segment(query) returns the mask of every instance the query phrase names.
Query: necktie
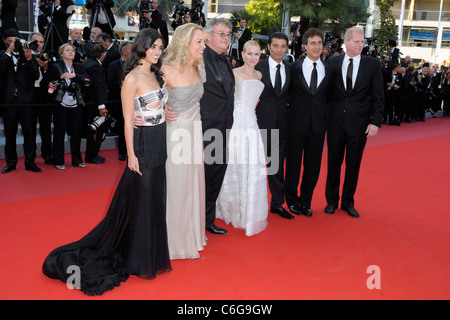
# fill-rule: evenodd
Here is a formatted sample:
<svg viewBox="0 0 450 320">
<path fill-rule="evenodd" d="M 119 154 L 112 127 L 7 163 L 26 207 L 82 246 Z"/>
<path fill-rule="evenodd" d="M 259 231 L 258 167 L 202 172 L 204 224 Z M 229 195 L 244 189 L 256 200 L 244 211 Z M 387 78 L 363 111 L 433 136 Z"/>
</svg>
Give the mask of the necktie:
<svg viewBox="0 0 450 320">
<path fill-rule="evenodd" d="M 278 63 L 277 68 L 275 80 L 275 84 L 274 89 L 276 94 L 277 94 L 278 96 L 281 91 L 281 76 L 280 69 L 281 65 L 279 64 Z"/>
<path fill-rule="evenodd" d="M 315 92 L 317 88 L 317 84 L 318 76 L 316 67 L 317 63 L 315 62 L 314 61 L 313 66 L 314 66 L 311 74 L 310 87 L 311 92 L 313 93 Z"/>
<path fill-rule="evenodd" d="M 353 65 L 353 59 L 349 59 L 349 63 L 347 71 L 346 80 L 347 92 L 350 92 L 352 89 L 352 83 Z"/>
</svg>

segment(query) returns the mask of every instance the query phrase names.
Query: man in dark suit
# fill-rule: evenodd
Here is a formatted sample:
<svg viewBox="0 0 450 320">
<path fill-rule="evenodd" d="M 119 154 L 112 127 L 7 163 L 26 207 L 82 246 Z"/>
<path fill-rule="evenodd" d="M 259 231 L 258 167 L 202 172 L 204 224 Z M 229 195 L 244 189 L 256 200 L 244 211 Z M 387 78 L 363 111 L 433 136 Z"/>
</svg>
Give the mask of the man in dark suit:
<svg viewBox="0 0 450 320">
<path fill-rule="evenodd" d="M 127 153 L 125 140 L 124 133 L 124 120 L 122 111 L 121 96 L 122 76 L 125 62 L 128 58 L 131 53 L 132 42 L 122 42 L 119 48 L 121 54 L 121 58 L 117 60 L 112 62 L 109 66 L 108 75 L 107 81 L 109 89 L 109 100 L 113 101 L 111 105 L 111 113 L 117 121 L 116 129 L 118 130 L 118 144 L 119 160 L 123 161 L 126 160 Z"/>
<path fill-rule="evenodd" d="M 91 80 L 91 84 L 86 88 L 86 92 L 85 100 L 88 105 L 88 123 L 91 123 L 98 115 L 106 117 L 108 113 L 105 105 L 108 95 L 108 87 L 106 82 L 105 71 L 101 64 L 104 57 L 104 48 L 99 44 L 94 44 L 91 49 L 90 54 L 90 58 L 82 63 L 82 65 L 85 71 L 89 76 Z M 101 164 L 105 162 L 105 158 L 98 154 L 101 146 L 101 139 L 94 139 L 93 133 L 89 133 L 87 137 L 85 160 L 86 163 L 90 163 Z"/>
<path fill-rule="evenodd" d="M 246 28 L 247 22 L 246 18 L 242 17 L 240 19 L 240 26 L 235 28 L 233 31 L 234 41 L 232 44 L 231 56 L 235 57 L 238 60 L 242 59 L 241 55 L 242 55 L 243 48 L 244 44 L 252 38 L 252 33 L 250 29 Z"/>
<path fill-rule="evenodd" d="M 44 50 L 46 52 L 57 52 L 59 47 L 64 43 L 67 43 L 69 35 L 68 20 L 71 16 L 73 12 L 69 7 L 74 5 L 73 0 L 54 0 L 53 2 L 44 4 L 39 1 L 39 5 L 41 10 L 45 15 L 47 19 L 47 27 L 44 35 L 45 39 Z"/>
<path fill-rule="evenodd" d="M 0 56 L 0 86 L 1 90 L 0 95 L 1 99 L 0 103 L 10 105 L 3 108 L 3 117 L 5 133 L 5 151 L 6 165 L 0 173 L 4 174 L 16 169 L 18 158 L 16 150 L 16 138 L 19 122 L 21 126 L 24 139 L 23 147 L 25 158 L 25 169 L 34 172 L 41 172 L 42 170 L 36 166 L 35 162 L 36 154 L 36 110 L 32 107 L 26 105 L 32 103 L 35 82 L 39 77 L 39 66 L 30 49 L 20 48 L 16 48 L 15 40 L 20 37 L 19 32 L 15 29 L 7 29 L 4 35 L 7 48 Z"/>
<path fill-rule="evenodd" d="M 327 133 L 328 157 L 328 172 L 325 192 L 327 203 L 325 213 L 332 214 L 338 206 L 341 168 L 345 155 L 346 167 L 341 202 L 341 208 L 353 217 L 360 217 L 354 206 L 354 195 L 356 191 L 361 161 L 367 138 L 375 136 L 382 122 L 384 103 L 384 96 L 383 79 L 380 62 L 372 57 L 360 55 L 365 43 L 363 30 L 357 26 L 346 30 L 344 41 L 346 51 L 345 55 L 330 57 L 327 64 L 334 69 L 333 82 L 329 110 L 329 125 Z"/>
<path fill-rule="evenodd" d="M 209 19 L 205 29 L 207 37 L 207 44 L 204 50 L 204 57 L 206 76 L 206 81 L 204 84 L 204 94 L 200 101 L 200 111 L 204 136 L 205 160 L 206 202 L 206 230 L 213 234 L 227 234 L 226 230 L 215 225 L 216 201 L 221 188 L 227 166 L 226 160 L 227 148 L 226 140 L 227 134 L 227 130 L 231 129 L 233 121 L 235 79 L 234 78 L 231 64 L 227 58 L 226 53 L 230 42 L 231 32 L 231 25 L 227 19 L 221 18 Z M 221 137 L 216 136 L 219 132 Z"/>
<path fill-rule="evenodd" d="M 113 42 L 113 40 L 109 34 L 102 32 L 97 38 L 97 42 L 102 45 L 102 46 L 105 50 L 104 57 L 102 61 L 102 67 L 104 68 L 106 80 L 108 77 L 108 70 L 110 63 L 119 59 L 120 59 L 121 55 L 118 48 Z"/>
<path fill-rule="evenodd" d="M 332 77 L 332 69 L 324 65 L 320 58 L 323 50 L 323 32 L 318 29 L 309 29 L 303 35 L 302 42 L 305 47 L 307 55 L 304 59 L 295 61 L 291 67 L 290 100 L 288 111 L 288 136 L 286 162 L 286 201 L 289 209 L 292 213 L 312 216 L 311 203 L 313 193 L 319 177 L 327 122 L 328 107 L 327 94 Z M 303 173 L 299 198 L 298 194 L 298 188 L 302 162 L 303 155 Z"/>
<path fill-rule="evenodd" d="M 270 55 L 268 58 L 261 61 L 254 68 L 262 73 L 262 81 L 265 87 L 260 97 L 260 101 L 256 109 L 257 121 L 260 129 L 266 131 L 266 134 L 262 134 L 266 152 L 268 164 L 268 182 L 270 191 L 272 196 L 270 210 L 273 213 L 279 214 L 283 218 L 291 219 L 295 218 L 283 207 L 285 197 L 284 190 L 285 186 L 284 175 L 284 165 L 286 152 L 287 132 L 287 103 L 289 92 L 289 86 L 291 74 L 289 64 L 285 63 L 283 59 L 288 49 L 288 39 L 287 35 L 281 32 L 275 32 L 269 37 L 268 48 Z"/>
<path fill-rule="evenodd" d="M 14 29 L 18 30 L 18 27 L 15 20 L 16 18 L 16 10 L 18 5 L 18 1 L 16 0 L 2 0 L 1 8 L 0 13 L 0 32 L 2 36 L 3 36 L 6 30 L 10 29 Z"/>
<path fill-rule="evenodd" d="M 114 0 L 87 0 L 85 6 L 87 10 L 91 9 L 91 15 L 89 25 L 92 30 L 95 27 L 99 27 L 104 32 L 108 33 L 112 37 L 114 37 L 114 27 L 116 23 L 112 9 L 114 6 Z"/>
</svg>

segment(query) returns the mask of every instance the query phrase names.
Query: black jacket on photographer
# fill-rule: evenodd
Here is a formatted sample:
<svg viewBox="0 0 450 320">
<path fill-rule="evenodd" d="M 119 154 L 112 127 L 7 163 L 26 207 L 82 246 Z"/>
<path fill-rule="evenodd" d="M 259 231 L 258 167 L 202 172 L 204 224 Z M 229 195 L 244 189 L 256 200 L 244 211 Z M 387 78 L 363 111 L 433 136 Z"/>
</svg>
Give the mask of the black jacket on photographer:
<svg viewBox="0 0 450 320">
<path fill-rule="evenodd" d="M 44 13 L 44 14 L 47 19 L 47 33 L 51 31 L 48 30 L 49 25 L 48 23 L 50 19 L 54 26 L 51 32 L 52 32 L 51 37 L 49 37 L 47 42 L 43 45 L 46 52 L 57 51 L 60 46 L 64 43 L 68 42 L 69 29 L 68 26 L 68 19 L 72 16 L 73 12 L 68 8 L 74 5 L 73 1 L 69 0 L 60 0 L 60 6 L 58 6 L 55 0 L 52 1 L 47 1 L 38 8 Z"/>
<path fill-rule="evenodd" d="M 34 55 L 28 60 L 25 56 L 23 50 L 17 47 L 16 42 L 14 42 L 14 50 L 11 52 L 6 51 L 1 54 L 0 59 L 0 103 L 10 105 L 1 108 L 3 113 L 3 120 L 5 132 L 5 157 L 7 166 L 1 170 L 3 174 L 15 169 L 18 160 L 18 156 L 16 150 L 16 138 L 19 122 L 21 126 L 24 138 L 24 142 L 23 146 L 25 158 L 25 165 L 27 170 L 32 170 L 36 172 L 42 171 L 35 166 L 36 150 L 36 110 L 31 106 L 26 105 L 32 103 L 35 80 L 39 79 L 39 66 Z M 9 29 L 5 31 L 5 39 L 7 40 L 13 37 L 19 37 L 18 30 Z M 12 41 L 8 48 L 13 45 Z"/>
<path fill-rule="evenodd" d="M 107 112 L 105 104 L 108 98 L 108 88 L 105 71 L 101 64 L 104 57 L 104 48 L 98 44 L 94 44 L 91 49 L 91 57 L 81 64 L 91 79 L 91 85 L 85 89 L 85 97 L 87 105 L 88 117 L 88 124 L 92 123 L 96 117 L 100 116 L 100 111 L 104 110 Z M 93 135 L 89 131 L 87 138 L 85 161 L 88 163 L 103 163 L 105 159 L 101 160 L 98 154 L 102 141 L 98 139 L 96 140 Z"/>
</svg>

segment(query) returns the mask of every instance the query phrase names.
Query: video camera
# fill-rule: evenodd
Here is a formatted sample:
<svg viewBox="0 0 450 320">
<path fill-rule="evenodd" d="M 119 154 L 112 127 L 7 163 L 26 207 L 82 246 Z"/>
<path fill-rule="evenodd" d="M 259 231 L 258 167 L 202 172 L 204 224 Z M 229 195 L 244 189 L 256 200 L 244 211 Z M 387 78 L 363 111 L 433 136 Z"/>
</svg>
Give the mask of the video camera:
<svg viewBox="0 0 450 320">
<path fill-rule="evenodd" d="M 87 56 L 84 49 L 82 40 L 78 39 L 74 39 L 74 42 L 71 44 L 73 44 L 75 48 L 76 54 L 81 60 L 84 60 L 86 57 Z"/>
<path fill-rule="evenodd" d="M 174 9 L 174 13 L 173 18 L 174 16 L 174 19 L 177 14 L 181 17 L 182 17 L 187 13 L 189 12 L 189 8 L 186 6 L 184 6 L 184 1 L 182 0 L 180 0 L 180 3 L 176 5 Z"/>
<path fill-rule="evenodd" d="M 142 13 L 147 13 L 151 11 L 151 5 L 153 2 L 153 0 L 140 0 L 139 7 L 139 11 Z"/>
</svg>

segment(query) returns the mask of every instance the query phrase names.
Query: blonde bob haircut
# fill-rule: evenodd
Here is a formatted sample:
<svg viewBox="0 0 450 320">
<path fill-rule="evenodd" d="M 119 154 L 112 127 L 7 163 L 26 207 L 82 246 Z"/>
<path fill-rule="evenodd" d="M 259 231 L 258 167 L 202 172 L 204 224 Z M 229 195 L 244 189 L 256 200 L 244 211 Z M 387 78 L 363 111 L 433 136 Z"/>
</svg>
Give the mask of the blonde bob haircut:
<svg viewBox="0 0 450 320">
<path fill-rule="evenodd" d="M 193 35 L 196 30 L 200 30 L 202 33 L 206 43 L 206 34 L 202 26 L 192 23 L 187 23 L 176 28 L 171 40 L 167 48 L 166 54 L 163 61 L 163 64 L 173 66 L 179 66 L 179 71 L 182 72 L 184 71 L 191 58 L 191 55 L 188 47 L 192 41 Z M 204 66 L 203 59 L 199 59 L 194 62 L 194 66 L 198 67 L 199 65 Z"/>
<path fill-rule="evenodd" d="M 245 43 L 243 47 L 243 52 L 246 52 L 248 47 L 252 46 L 256 46 L 257 47 L 261 50 L 261 48 L 258 42 L 254 40 L 249 40 L 246 42 Z"/>
</svg>

